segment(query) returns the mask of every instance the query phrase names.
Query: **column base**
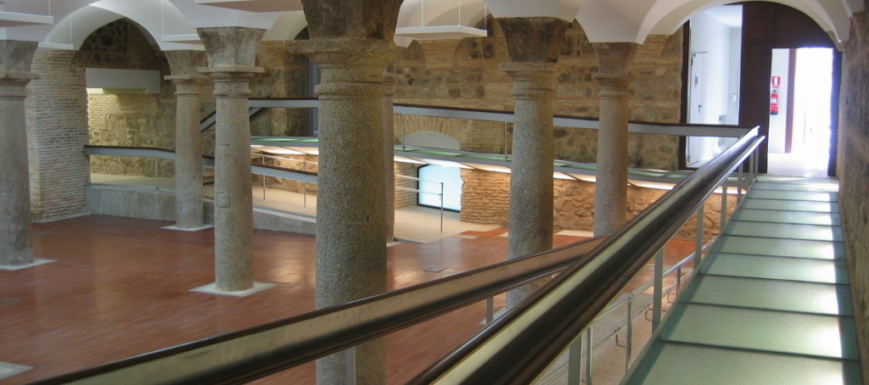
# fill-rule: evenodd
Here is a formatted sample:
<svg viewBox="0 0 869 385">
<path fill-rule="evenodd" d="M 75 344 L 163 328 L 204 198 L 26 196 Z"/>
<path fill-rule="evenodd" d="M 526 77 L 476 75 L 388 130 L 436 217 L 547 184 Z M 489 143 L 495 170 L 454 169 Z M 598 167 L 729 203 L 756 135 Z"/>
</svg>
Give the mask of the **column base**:
<svg viewBox="0 0 869 385">
<path fill-rule="evenodd" d="M 201 227 L 191 228 L 183 228 L 179 227 L 176 225 L 161 227 L 161 229 L 173 230 L 176 231 L 195 232 L 204 230 L 214 228 L 214 224 L 208 224 Z"/>
<path fill-rule="evenodd" d="M 56 262 L 56 260 L 35 258 L 32 263 L 23 265 L 0 265 L 0 270 L 8 270 L 13 271 L 20 270 L 49 263 Z M 2 367 L 0 367 L 0 372 L 2 372 Z"/>
<path fill-rule="evenodd" d="M 28 366 L 20 365 L 4 362 L 0 362 L 0 380 L 7 378 L 20 373 L 21 373 L 34 368 Z"/>
<path fill-rule="evenodd" d="M 213 283 L 192 289 L 190 291 L 210 294 L 231 296 L 238 297 L 245 297 L 261 291 L 269 289 L 277 285 L 275 283 L 261 282 L 254 282 L 252 288 L 246 290 L 234 291 L 226 291 L 217 289 L 216 283 Z"/>
</svg>

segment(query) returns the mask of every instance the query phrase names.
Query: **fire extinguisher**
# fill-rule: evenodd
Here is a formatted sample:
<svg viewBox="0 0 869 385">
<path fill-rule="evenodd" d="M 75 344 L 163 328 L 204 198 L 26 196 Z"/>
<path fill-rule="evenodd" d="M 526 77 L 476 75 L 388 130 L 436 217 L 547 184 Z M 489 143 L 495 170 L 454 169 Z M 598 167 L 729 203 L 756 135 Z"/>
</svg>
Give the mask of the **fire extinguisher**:
<svg viewBox="0 0 869 385">
<path fill-rule="evenodd" d="M 770 97 L 770 114 L 773 115 L 777 115 L 779 111 L 779 96 L 777 92 L 777 90 L 773 90 L 773 91 Z"/>
</svg>

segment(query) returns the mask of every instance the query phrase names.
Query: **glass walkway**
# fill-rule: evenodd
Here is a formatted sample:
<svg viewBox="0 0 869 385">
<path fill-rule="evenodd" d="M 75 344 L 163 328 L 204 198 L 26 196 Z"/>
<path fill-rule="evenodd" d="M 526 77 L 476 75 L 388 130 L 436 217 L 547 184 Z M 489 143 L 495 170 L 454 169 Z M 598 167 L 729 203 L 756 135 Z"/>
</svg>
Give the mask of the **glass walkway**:
<svg viewBox="0 0 869 385">
<path fill-rule="evenodd" d="M 743 202 L 701 266 L 700 273 L 671 310 L 666 321 L 626 380 L 624 384 L 823 384 L 861 384 L 861 372 L 837 200 L 838 182 L 828 180 L 762 177 Z"/>
</svg>

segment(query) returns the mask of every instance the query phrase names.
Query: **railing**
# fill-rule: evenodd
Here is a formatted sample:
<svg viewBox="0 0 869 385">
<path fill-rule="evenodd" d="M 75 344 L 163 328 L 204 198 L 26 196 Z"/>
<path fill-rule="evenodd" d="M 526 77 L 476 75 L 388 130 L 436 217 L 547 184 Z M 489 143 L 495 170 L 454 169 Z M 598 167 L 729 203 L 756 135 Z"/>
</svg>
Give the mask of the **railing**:
<svg viewBox="0 0 869 385">
<path fill-rule="evenodd" d="M 713 192 L 717 186 L 723 184 L 723 200 L 726 201 L 727 176 L 754 152 L 763 139 L 754 129 L 726 151 L 708 163 L 593 250 L 590 257 L 574 264 L 571 268 L 535 292 L 458 349 L 414 378 L 410 384 L 442 384 L 527 384 L 537 378 L 555 358 L 576 341 L 580 334 L 648 261 L 654 255 L 659 261 L 663 261 L 662 247 Z M 661 306 L 656 304 L 652 322 L 655 328 L 661 321 Z M 660 301 L 663 287 L 656 285 L 656 301 Z M 663 270 L 663 263 L 656 263 L 656 270 Z M 655 271 L 656 276 L 662 275 L 664 271 Z"/>
<path fill-rule="evenodd" d="M 321 357 L 342 351 L 362 343 L 422 322 L 562 270 L 575 261 L 583 259 L 588 251 L 599 245 L 604 238 L 595 238 L 527 257 L 494 265 L 420 285 L 383 294 L 340 306 L 321 310 L 239 331 L 36 382 L 33 385 L 64 384 L 218 384 L 241 383 L 263 377 Z"/>
<path fill-rule="evenodd" d="M 534 380 L 598 315 L 654 254 L 658 262 L 655 268 L 655 301 L 652 322 L 656 325 L 660 322 L 663 287 L 659 282 L 664 273 L 662 247 L 696 210 L 702 219 L 702 203 L 722 184 L 722 202 L 727 202 L 727 177 L 762 141 L 756 128 L 720 156 L 703 167 L 616 233 L 605 239 L 595 239 L 436 281 L 236 332 L 132 358 L 39 382 L 36 384 L 83 383 L 216 384 L 250 381 L 351 347 L 426 320 L 556 272 L 568 265 L 569 269 L 488 326 L 473 339 L 415 378 L 411 383 L 528 383 Z M 702 232 L 699 228 L 695 267 L 699 266 Z M 753 161 L 749 180 L 755 179 Z"/>
</svg>

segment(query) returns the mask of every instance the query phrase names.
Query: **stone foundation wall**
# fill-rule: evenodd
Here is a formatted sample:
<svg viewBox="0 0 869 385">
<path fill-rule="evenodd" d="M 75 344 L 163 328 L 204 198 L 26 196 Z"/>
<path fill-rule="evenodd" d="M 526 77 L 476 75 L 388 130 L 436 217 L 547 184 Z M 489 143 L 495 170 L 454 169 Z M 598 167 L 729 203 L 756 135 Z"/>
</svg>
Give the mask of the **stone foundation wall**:
<svg viewBox="0 0 869 385">
<path fill-rule="evenodd" d="M 287 45 L 285 41 L 263 41 L 258 44 L 256 66 L 264 68 L 264 73 L 256 75 L 251 82 L 252 98 L 279 98 L 302 97 L 306 95 L 305 87 L 308 75 L 307 58 L 299 55 L 289 55 L 287 51 Z M 271 108 L 263 111 L 252 118 L 251 123 L 251 135 L 276 136 L 309 136 L 308 128 L 307 109 L 298 109 Z"/>
<path fill-rule="evenodd" d="M 280 157 L 288 159 L 265 158 L 265 165 L 293 170 L 316 173 L 318 172 L 318 157 L 313 155 L 287 155 Z M 302 194 L 303 193 L 316 195 L 318 188 L 318 184 L 305 183 L 298 181 L 272 177 L 266 177 L 266 183 L 268 187 Z M 255 160 L 254 164 L 262 164 L 262 160 Z M 254 181 L 255 185 L 260 181 Z M 255 176 L 256 180 L 261 177 Z"/>
<path fill-rule="evenodd" d="M 864 383 L 869 383 L 869 313 L 869 238 L 869 204 L 866 199 L 869 194 L 869 123 L 866 115 L 869 110 L 869 72 L 866 67 L 869 62 L 869 16 L 864 11 L 852 17 L 851 37 L 845 49 L 840 110 L 840 140 L 842 151 L 839 171 L 840 183 L 840 202 L 854 309 L 862 362 Z"/>
<path fill-rule="evenodd" d="M 87 207 L 84 187 L 90 180 L 88 158 L 82 154 L 83 147 L 88 141 L 88 131 L 86 106 L 87 100 L 84 69 L 73 65 L 74 51 L 46 51 L 38 50 L 33 60 L 32 71 L 41 77 L 30 82 L 25 106 L 26 112 L 32 212 L 34 221 L 49 221 L 87 214 Z"/>
<path fill-rule="evenodd" d="M 93 145 L 160 148 L 174 150 L 174 131 L 166 128 L 174 126 L 174 115 L 161 111 L 160 99 L 158 95 L 140 94 L 89 94 L 88 99 L 88 115 L 90 139 L 89 143 Z M 174 177 L 174 165 L 172 161 L 160 160 L 158 166 L 154 166 L 155 158 L 123 157 L 93 156 L 91 160 L 91 172 L 114 175 L 125 175 Z M 168 102 L 161 105 L 168 108 Z"/>
<path fill-rule="evenodd" d="M 489 22 L 490 36 L 485 38 L 469 38 L 458 40 L 416 41 L 401 52 L 397 65 L 397 79 L 395 103 L 513 111 L 512 80 L 497 68 L 499 64 L 508 61 L 506 43 L 498 24 Z M 653 35 L 648 37 L 636 57 L 633 73 L 637 76 L 631 88 L 630 115 L 631 120 L 678 123 L 680 118 L 682 59 L 682 31 L 671 36 Z M 563 40 L 556 72 L 556 93 L 555 110 L 558 115 L 595 118 L 599 116 L 598 83 L 591 78 L 598 70 L 598 62 L 591 44 L 578 24 L 574 22 L 568 30 Z M 461 140 L 463 150 L 485 152 L 503 152 L 503 124 L 491 122 L 451 123 L 447 119 L 406 117 L 404 122 L 396 121 L 396 137 L 415 131 L 426 130 L 441 132 Z M 630 138 L 630 167 L 674 169 L 678 166 L 678 137 L 632 134 Z M 595 161 L 597 131 L 556 128 L 556 155 L 558 159 L 590 163 Z M 512 135 L 508 135 L 508 143 L 512 142 Z M 458 128 L 459 132 L 447 133 Z M 495 144 L 494 133 L 499 139 Z"/>
<path fill-rule="evenodd" d="M 461 220 L 466 222 L 509 226 L 509 189 L 510 179 L 509 174 L 476 170 L 463 169 L 461 174 L 464 181 Z M 594 217 L 594 183 L 581 181 L 555 179 L 554 184 L 554 230 L 572 230 L 593 231 Z M 628 191 L 628 212 L 630 218 L 640 213 L 669 191 L 631 186 Z M 715 194 L 704 204 L 704 238 L 708 240 L 718 233 L 721 213 L 721 194 Z M 696 216 L 693 216 L 675 236 L 682 238 L 694 238 L 696 234 Z M 737 197 L 732 195 L 728 197 L 728 218 L 736 208 Z"/>
</svg>

